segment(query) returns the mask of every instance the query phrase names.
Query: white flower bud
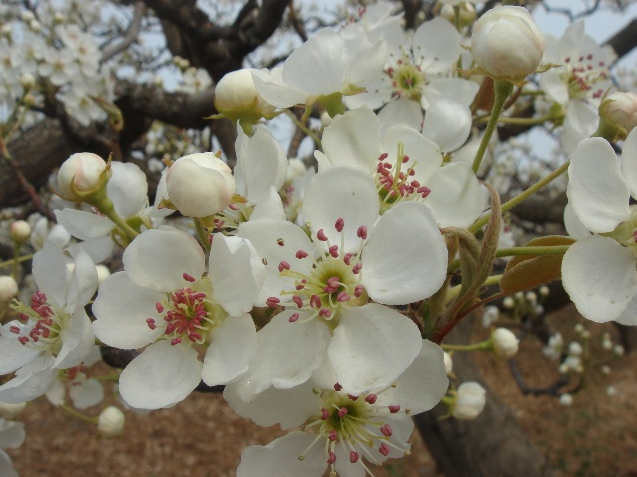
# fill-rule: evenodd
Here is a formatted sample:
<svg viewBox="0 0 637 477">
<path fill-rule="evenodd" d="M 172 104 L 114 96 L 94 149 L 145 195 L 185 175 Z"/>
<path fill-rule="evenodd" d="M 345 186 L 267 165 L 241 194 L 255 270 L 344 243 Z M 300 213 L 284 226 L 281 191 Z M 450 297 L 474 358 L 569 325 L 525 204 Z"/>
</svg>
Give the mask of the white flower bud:
<svg viewBox="0 0 637 477">
<path fill-rule="evenodd" d="M 19 220 L 14 222 L 10 225 L 9 232 L 12 239 L 16 242 L 21 243 L 25 243 L 30 237 L 32 229 L 30 225 L 27 221 Z"/>
<path fill-rule="evenodd" d="M 602 340 L 602 348 L 607 351 L 609 351 L 613 349 L 613 343 L 610 337 L 604 337 Z"/>
<path fill-rule="evenodd" d="M 475 24 L 471 40 L 471 49 L 476 63 L 487 73 L 495 78 L 519 80 L 523 80 L 526 76 L 535 72 L 540 64 L 544 51 L 544 40 L 532 17 L 525 8 L 514 6 L 499 6 L 492 9 L 482 16 Z"/>
<path fill-rule="evenodd" d="M 231 72 L 223 76 L 216 86 L 214 103 L 217 110 L 231 119 L 247 117 L 252 117 L 256 119 L 269 116 L 273 114 L 276 108 L 268 103 L 258 94 L 253 81 L 252 74 L 250 69 L 243 69 Z"/>
<path fill-rule="evenodd" d="M 17 294 L 19 290 L 16 282 L 14 278 L 10 276 L 0 276 L 0 302 L 7 302 L 13 299 Z"/>
<path fill-rule="evenodd" d="M 611 369 L 608 365 L 604 365 L 600 367 L 602 374 L 607 375 L 608 375 L 611 373 Z"/>
<path fill-rule="evenodd" d="M 32 11 L 28 10 L 23 10 L 21 13 L 21 19 L 26 23 L 33 21 L 35 19 L 35 15 Z"/>
<path fill-rule="evenodd" d="M 327 127 L 330 125 L 332 121 L 332 117 L 326 112 L 328 111 L 323 111 L 320 116 L 320 119 L 322 127 Z"/>
<path fill-rule="evenodd" d="M 581 323 L 577 323 L 574 327 L 574 329 L 577 333 L 581 333 L 584 329 L 584 327 Z"/>
<path fill-rule="evenodd" d="M 537 294 L 534 292 L 530 291 L 526 293 L 526 301 L 530 303 L 531 304 L 535 304 L 537 301 Z"/>
<path fill-rule="evenodd" d="M 559 399 L 559 403 L 564 406 L 571 406 L 573 402 L 573 398 L 571 394 L 567 393 L 564 393 L 560 395 Z"/>
<path fill-rule="evenodd" d="M 625 354 L 625 350 L 623 346 L 619 344 L 618 344 L 614 346 L 613 350 L 613 354 L 614 354 L 617 356 L 622 356 Z"/>
<path fill-rule="evenodd" d="M 483 410 L 486 403 L 486 390 L 477 382 L 470 381 L 461 384 L 457 389 L 457 399 L 452 414 L 456 419 L 467 420 L 475 419 Z"/>
<path fill-rule="evenodd" d="M 477 16 L 475 7 L 471 3 L 465 2 L 454 2 L 459 8 L 459 21 L 461 26 L 466 26 L 471 24 Z M 456 16 L 453 4 L 446 3 L 442 8 L 440 15 L 455 25 L 456 20 Z"/>
<path fill-rule="evenodd" d="M 515 302 L 513 298 L 509 296 L 509 297 L 504 298 L 503 303 L 502 303 L 504 308 L 507 309 L 511 310 L 511 309 L 515 308 Z"/>
<path fill-rule="evenodd" d="M 172 203 L 183 215 L 191 217 L 206 217 L 216 214 L 228 206 L 235 192 L 235 180 L 229 166 L 211 152 L 193 154 L 181 157 L 169 168 L 166 177 L 167 191 L 169 199 Z"/>
<path fill-rule="evenodd" d="M 20 403 L 16 404 L 4 403 L 0 402 L 0 417 L 7 419 L 13 419 L 19 415 L 26 407 L 27 403 L 25 402 Z"/>
<path fill-rule="evenodd" d="M 95 189 L 99 185 L 101 172 L 106 168 L 106 162 L 99 156 L 95 154 L 86 152 L 71 155 L 61 166 L 57 177 L 59 189 L 65 197 L 74 197 L 76 196 L 71 187 L 71 183 L 78 192 L 89 192 Z"/>
<path fill-rule="evenodd" d="M 107 406 L 100 414 L 98 418 L 98 432 L 105 437 L 116 437 L 122 434 L 125 422 L 125 415 L 120 409 L 114 406 Z"/>
<path fill-rule="evenodd" d="M 482 326 L 485 328 L 489 328 L 492 324 L 498 320 L 499 316 L 499 309 L 495 306 L 487 306 L 484 310 L 482 317 Z"/>
<path fill-rule="evenodd" d="M 546 297 L 550 294 L 550 290 L 548 286 L 544 285 L 542 285 L 539 289 L 539 293 L 541 297 Z"/>
<path fill-rule="evenodd" d="M 42 26 L 40 22 L 36 20 L 33 20 L 29 22 L 29 27 L 34 33 L 38 33 L 41 32 L 42 28 Z"/>
<path fill-rule="evenodd" d="M 616 92 L 606 97 L 601 103 L 599 107 L 599 115 L 605 119 L 610 124 L 616 127 L 624 129 L 627 135 L 637 126 L 637 94 L 630 92 Z"/>
<path fill-rule="evenodd" d="M 582 355 L 583 351 L 583 349 L 579 342 L 571 342 L 569 345 L 568 351 L 568 355 L 571 356 L 578 357 Z"/>
<path fill-rule="evenodd" d="M 617 388 L 614 386 L 611 385 L 606 388 L 606 394 L 609 396 L 613 396 L 617 395 Z"/>
<path fill-rule="evenodd" d="M 496 355 L 507 358 L 511 358 L 517 353 L 519 345 L 519 341 L 513 332 L 505 328 L 496 328 L 493 333 L 494 349 Z"/>
<path fill-rule="evenodd" d="M 447 352 L 445 350 L 443 356 L 446 373 L 449 377 L 453 371 L 453 363 L 451 355 Z"/>
<path fill-rule="evenodd" d="M 26 89 L 31 89 L 35 86 L 36 82 L 36 79 L 31 73 L 27 72 L 23 72 L 19 78 L 19 82 L 22 87 Z"/>
</svg>

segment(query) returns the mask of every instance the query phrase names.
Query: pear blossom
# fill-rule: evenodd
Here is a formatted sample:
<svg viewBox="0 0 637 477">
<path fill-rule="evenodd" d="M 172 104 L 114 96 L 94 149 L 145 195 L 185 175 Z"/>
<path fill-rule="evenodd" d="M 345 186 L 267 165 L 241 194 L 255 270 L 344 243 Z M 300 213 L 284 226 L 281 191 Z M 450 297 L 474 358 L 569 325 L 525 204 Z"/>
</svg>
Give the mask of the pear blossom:
<svg viewBox="0 0 637 477">
<path fill-rule="evenodd" d="M 214 103 L 217 110 L 225 116 L 232 119 L 240 119 L 244 118 L 257 120 L 263 117 L 271 117 L 275 111 L 275 107 L 266 102 L 259 95 L 255 88 L 252 76 L 251 69 L 241 69 L 225 74 L 215 87 L 215 96 Z"/>
<path fill-rule="evenodd" d="M 11 321 L 0 328 L 0 375 L 15 372 L 15 377 L 0 387 L 0 402 L 17 403 L 31 400 L 45 393 L 52 384 L 58 371 L 79 365 L 89 354 L 94 341 L 90 320 L 84 308 L 93 295 L 97 286 L 97 279 L 95 267 L 89 256 L 80 250 L 75 253 L 73 271 L 69 269 L 62 251 L 51 242 L 46 242 L 43 249 L 35 254 L 33 262 L 33 273 L 38 289 L 33 296 L 30 306 L 17 301 L 13 308 L 20 313 L 20 320 Z"/>
<path fill-rule="evenodd" d="M 63 195 L 68 198 L 76 198 L 76 192 L 84 193 L 93 191 L 99 184 L 101 174 L 106 168 L 106 163 L 101 157 L 96 154 L 85 152 L 71 155 L 61 166 L 57 176 L 58 185 Z"/>
<path fill-rule="evenodd" d="M 381 113 L 394 115 L 415 114 L 419 116 L 422 123 L 422 109 L 427 110 L 435 100 L 442 97 L 454 100 L 467 107 L 471 103 L 479 88 L 477 83 L 453 76 L 455 65 L 461 54 L 461 37 L 457 30 L 446 20 L 441 17 L 422 23 L 415 32 L 404 32 L 396 38 L 389 38 L 390 54 L 383 73 L 375 78 L 367 87 L 367 92 L 345 98 L 345 102 L 350 109 L 365 105 L 373 109 L 384 107 Z"/>
<path fill-rule="evenodd" d="M 0 418 L 0 474 L 4 477 L 17 477 L 19 476 L 18 472 L 14 469 L 10 458 L 4 449 L 13 448 L 18 448 L 23 444 L 25 437 L 24 425 L 22 423 Z"/>
<path fill-rule="evenodd" d="M 520 81 L 537 70 L 544 53 L 544 39 L 533 18 L 525 7 L 514 6 L 497 6 L 481 16 L 474 26 L 471 39 L 471 51 L 478 66 L 488 74 L 497 79 Z"/>
<path fill-rule="evenodd" d="M 519 346 L 519 340 L 511 330 L 505 328 L 499 327 L 492 332 L 493 345 L 495 354 L 508 359 L 512 357 L 517 353 Z"/>
<path fill-rule="evenodd" d="M 29 239 L 32 230 L 30 225 L 27 221 L 19 220 L 14 222 L 10 225 L 9 232 L 10 235 L 13 240 L 19 243 L 24 243 Z"/>
<path fill-rule="evenodd" d="M 336 93 L 346 95 L 360 92 L 363 87 L 382 70 L 387 54 L 387 48 L 382 38 L 373 43 L 363 34 L 354 36 L 342 35 L 328 27 L 320 30 L 301 46 L 292 52 L 283 65 L 272 70 L 251 70 L 256 90 L 266 102 L 280 108 L 285 108 L 298 104 L 311 104 L 321 97 L 327 97 Z"/>
<path fill-rule="evenodd" d="M 134 239 L 123 254 L 124 271 L 115 273 L 103 282 L 93 305 L 95 334 L 105 344 L 122 349 L 146 348 L 121 374 L 119 383 L 121 396 L 130 406 L 141 409 L 153 409 L 169 407 L 184 399 L 202 380 L 209 385 L 225 384 L 245 372 L 256 347 L 256 330 L 249 315 L 263 279 L 263 266 L 249 243 L 244 239 L 216 234 L 213 239 L 209 259 L 209 267 L 206 273 L 204 252 L 194 238 L 186 233 L 168 226 L 162 226 L 157 229 L 147 230 Z M 202 363 L 199 357 L 199 349 L 206 350 Z"/>
<path fill-rule="evenodd" d="M 609 66 L 613 60 L 609 52 L 598 45 L 593 38 L 584 33 L 584 22 L 577 22 L 568 27 L 560 39 L 546 35 L 546 51 L 542 62 L 557 65 L 539 76 L 539 85 L 549 100 L 559 107 L 562 118 L 563 128 L 560 140 L 563 149 L 569 153 L 573 152 L 580 141 L 591 136 L 597 127 L 598 121 L 597 109 L 604 92 L 611 87 Z"/>
<path fill-rule="evenodd" d="M 293 388 L 283 390 L 272 388 L 261 393 L 251 402 L 241 401 L 237 382 L 227 386 L 223 395 L 235 411 L 263 426 L 278 424 L 284 429 L 301 426 L 301 431 L 294 431 L 264 446 L 250 446 L 244 450 L 237 473 L 237 477 L 273 477 L 283 475 L 323 476 L 327 465 L 332 475 L 361 476 L 372 473 L 366 462 L 379 465 L 388 458 L 397 458 L 409 453 L 408 439 L 413 429 L 411 416 L 430 409 L 438 403 L 447 389 L 448 383 L 441 347 L 423 340 L 421 351 L 410 366 L 389 386 L 354 394 L 337 382 L 330 367 L 317 369 L 309 381 Z"/>
<path fill-rule="evenodd" d="M 315 155 L 319 164 L 319 171 L 338 165 L 354 166 L 367 172 L 374 180 L 381 202 L 381 214 L 404 201 L 422 202 L 430 209 L 441 227 L 454 226 L 467 227 L 484 211 L 484 195 L 475 175 L 467 164 L 459 162 L 443 166 L 443 157 L 439 146 L 418 131 L 406 125 L 396 125 L 382 129 L 378 118 L 368 107 L 361 107 L 334 118 L 332 124 L 325 129 L 322 142 L 324 152 L 316 151 Z"/>
<path fill-rule="evenodd" d="M 270 387 L 289 388 L 307 381 L 314 370 L 327 358 L 335 370 L 338 382 L 354 393 L 370 388 L 389 384 L 417 355 L 421 346 L 418 329 L 410 319 L 385 305 L 407 304 L 429 297 L 439 289 L 446 274 L 447 251 L 433 216 L 427 207 L 415 202 L 405 202 L 394 207 L 379 218 L 378 192 L 367 172 L 352 167 L 334 166 L 316 175 L 306 190 L 302 211 L 310 236 L 301 228 L 287 221 L 264 220 L 247 222 L 240 226 L 238 235 L 249 239 L 267 264 L 267 275 L 258 300 L 261 305 L 286 308 L 259 331 L 256 357 L 247 374 L 241 378 L 243 396 L 246 400 Z"/>
<path fill-rule="evenodd" d="M 637 267 L 635 233 L 637 223 L 635 206 L 629 206 L 630 197 L 637 197 L 637 133 L 634 129 L 625 140 L 621 164 L 609 143 L 603 138 L 592 138 L 582 141 L 572 157 L 568 172 L 569 182 L 567 194 L 572 211 L 582 225 L 594 234 L 582 238 L 569 247 L 562 263 L 562 278 L 564 287 L 580 313 L 586 318 L 596 322 L 616 321 L 628 325 L 637 325 Z"/>
<path fill-rule="evenodd" d="M 601 103 L 599 109 L 600 117 L 604 119 L 610 124 L 616 127 L 624 130 L 626 134 L 630 133 L 637 125 L 637 94 L 630 92 L 615 92 L 605 97 Z"/>
<path fill-rule="evenodd" d="M 17 283 L 13 277 L 9 275 L 4 276 L 0 276 L 0 303 L 11 301 L 18 293 L 19 289 Z"/>
<path fill-rule="evenodd" d="M 108 406 L 102 411 L 98 417 L 98 431 L 102 437 L 116 437 L 122 434 L 125 422 L 125 415 L 120 409 L 114 406 Z"/>
</svg>

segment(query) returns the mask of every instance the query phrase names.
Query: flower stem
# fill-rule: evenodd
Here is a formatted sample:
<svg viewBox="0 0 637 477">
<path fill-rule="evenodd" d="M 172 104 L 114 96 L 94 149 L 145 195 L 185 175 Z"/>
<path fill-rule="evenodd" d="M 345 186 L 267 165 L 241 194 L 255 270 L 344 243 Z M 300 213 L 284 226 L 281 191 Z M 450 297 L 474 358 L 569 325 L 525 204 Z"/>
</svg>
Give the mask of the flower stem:
<svg viewBox="0 0 637 477">
<path fill-rule="evenodd" d="M 86 422 L 92 423 L 93 424 L 97 424 L 98 420 L 96 417 L 90 417 L 78 411 L 67 405 L 63 404 L 59 406 L 59 407 L 66 412 L 75 417 Z"/>
<path fill-rule="evenodd" d="M 503 204 L 502 205 L 502 212 L 508 211 L 525 200 L 539 190 L 547 185 L 566 171 L 570 163 L 570 159 L 569 159 L 557 169 L 527 189 Z M 471 225 L 468 229 L 470 232 L 474 233 L 488 222 L 491 214 L 486 214 Z"/>
<path fill-rule="evenodd" d="M 489 351 L 493 349 L 493 340 L 494 339 L 490 338 L 486 340 L 478 343 L 467 345 L 440 344 L 444 351 Z"/>
<path fill-rule="evenodd" d="M 513 90 L 514 89 L 514 85 L 508 81 L 495 79 L 494 84 L 495 97 L 492 111 L 480 145 L 473 162 L 472 168 L 475 174 L 477 173 L 491 138 L 497 126 L 498 120 L 504 107 L 506 100 Z"/>
<path fill-rule="evenodd" d="M 286 110 L 286 114 L 288 115 L 295 125 L 311 138 L 316 144 L 319 149 L 322 149 L 322 144 L 320 139 L 302 122 L 301 122 L 293 112 L 289 110 Z"/>
<path fill-rule="evenodd" d="M 497 122 L 503 124 L 524 125 L 532 125 L 541 124 L 554 118 L 554 114 L 549 114 L 544 116 L 535 118 L 527 118 L 505 117 L 500 117 Z M 485 122 L 490 121 L 490 117 L 485 117 L 480 119 L 480 121 Z"/>
<path fill-rule="evenodd" d="M 571 245 L 558 245 L 556 246 L 539 246 L 517 247 L 504 249 L 500 249 L 496 252 L 496 256 L 501 257 L 509 256 L 530 255 L 538 256 L 543 255 L 564 254 Z"/>
<path fill-rule="evenodd" d="M 199 238 L 206 252 L 209 252 L 211 247 L 209 236 L 201 220 L 197 218 L 194 218 L 194 222 L 197 235 Z"/>
<path fill-rule="evenodd" d="M 30 260 L 33 258 L 34 254 L 29 254 L 23 256 L 11 259 L 1 262 L 0 263 L 0 269 L 13 264 L 14 263 L 18 263 Z"/>
</svg>

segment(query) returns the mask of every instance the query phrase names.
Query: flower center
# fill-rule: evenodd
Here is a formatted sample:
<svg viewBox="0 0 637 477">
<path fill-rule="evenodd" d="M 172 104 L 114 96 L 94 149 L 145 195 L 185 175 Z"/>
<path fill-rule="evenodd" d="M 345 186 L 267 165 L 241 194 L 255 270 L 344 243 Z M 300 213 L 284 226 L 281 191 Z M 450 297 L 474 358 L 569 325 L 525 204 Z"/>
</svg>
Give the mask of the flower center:
<svg viewBox="0 0 637 477">
<path fill-rule="evenodd" d="M 285 261 L 280 262 L 278 266 L 280 275 L 291 279 L 294 288 L 281 291 L 280 296 L 291 297 L 298 310 L 288 320 L 292 322 L 298 321 L 304 311 L 304 322 L 315 318 L 322 319 L 332 332 L 338 324 L 342 307 L 347 306 L 360 306 L 368 302 L 368 297 L 361 282 L 361 274 L 362 264 L 359 260 L 364 242 L 367 237 L 367 228 L 362 225 L 357 229 L 357 235 L 361 240 L 359 248 L 356 252 L 344 253 L 344 238 L 342 234 L 344 227 L 344 219 L 338 218 L 334 226 L 341 235 L 341 245 L 331 244 L 322 228 L 317 232 L 316 237 L 318 241 L 323 243 L 327 250 L 315 259 L 305 250 L 296 251 L 295 256 L 298 261 L 312 261 L 309 271 L 297 271 L 293 265 Z M 266 303 L 274 308 L 280 305 L 280 299 L 276 297 L 269 297 Z M 284 240 L 280 238 L 279 245 L 285 246 Z"/>
<path fill-rule="evenodd" d="M 420 182 L 412 178 L 415 174 L 414 168 L 417 162 L 411 160 L 408 155 L 404 155 L 403 144 L 399 143 L 398 146 L 397 157 L 395 163 L 386 160 L 389 154 L 384 153 L 379 156 L 376 170 L 376 174 L 374 178 L 381 202 L 381 214 L 385 212 L 394 205 L 405 200 L 412 200 L 423 201 L 430 194 L 431 190 L 426 187 L 421 185 Z"/>
<path fill-rule="evenodd" d="M 406 97 L 413 101 L 420 102 L 423 86 L 426 82 L 425 77 L 419 66 L 412 64 L 403 54 L 403 58 L 398 59 L 395 66 L 387 68 L 385 72 L 388 76 L 391 82 L 393 89 L 393 93 L 397 96 L 401 97 Z"/>
<path fill-rule="evenodd" d="M 349 463 L 361 465 L 369 475 L 374 475 L 367 466 L 360 458 L 362 452 L 370 463 L 378 464 L 394 449 L 399 451 L 406 455 L 410 453 L 408 448 L 392 441 L 393 430 L 386 417 L 400 412 L 400 406 L 396 405 L 384 406 L 376 405 L 378 395 L 390 388 L 391 386 L 376 393 L 369 393 L 356 396 L 342 392 L 342 388 L 337 382 L 332 390 L 325 390 L 313 389 L 314 394 L 320 395 L 321 405 L 320 414 L 310 419 L 302 430 L 313 428 L 317 431 L 318 436 L 303 454 L 298 456 L 299 460 L 303 460 L 306 452 L 317 442 L 322 439 L 326 439 L 326 447 L 327 461 L 331 468 L 330 476 L 336 476 L 334 466 L 336 459 L 335 448 L 338 443 L 344 450 L 349 452 Z M 409 414 L 409 410 L 404 410 L 403 414 Z"/>
<path fill-rule="evenodd" d="M 57 356 L 62 346 L 62 342 L 60 338 L 60 331 L 66 324 L 70 318 L 68 314 L 61 310 L 53 303 L 48 302 L 46 295 L 40 291 L 36 291 L 31 298 L 31 306 L 27 307 L 24 303 L 15 300 L 11 308 L 19 312 L 20 319 L 26 321 L 26 327 L 22 329 L 15 325 L 10 327 L 10 331 L 18 335 L 18 339 L 22 344 L 42 351 L 49 350 L 53 356 Z"/>
<path fill-rule="evenodd" d="M 254 209 L 254 204 L 246 202 L 247 203 L 231 203 L 226 209 L 215 215 L 213 220 L 215 228 L 218 232 L 222 232 L 226 235 L 235 235 L 240 225 L 248 221 Z"/>
<path fill-rule="evenodd" d="M 228 315 L 222 307 L 209 298 L 212 294 L 212 288 L 207 276 L 198 281 L 188 274 L 183 273 L 184 280 L 192 284 L 168 294 L 166 300 L 156 303 L 156 309 L 159 314 L 163 315 L 164 339 L 168 339 L 173 346 L 182 343 L 191 344 L 202 344 L 206 342 L 213 328 L 223 323 Z M 160 326 L 153 317 L 146 319 L 148 327 L 153 330 Z"/>
<path fill-rule="evenodd" d="M 562 79 L 568 83 L 569 97 L 578 99 L 590 96 L 593 98 L 600 98 L 604 92 L 604 88 L 594 88 L 599 81 L 607 80 L 608 76 L 608 71 L 604 61 L 594 61 L 592 53 L 575 59 L 568 57 L 564 59 L 564 63 L 566 70 L 562 75 Z"/>
</svg>

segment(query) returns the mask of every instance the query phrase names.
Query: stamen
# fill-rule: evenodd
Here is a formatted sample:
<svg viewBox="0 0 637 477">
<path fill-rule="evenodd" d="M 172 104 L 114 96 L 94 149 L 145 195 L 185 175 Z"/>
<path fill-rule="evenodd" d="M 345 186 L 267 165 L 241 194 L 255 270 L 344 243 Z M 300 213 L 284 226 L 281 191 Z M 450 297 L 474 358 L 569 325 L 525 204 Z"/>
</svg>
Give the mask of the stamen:
<svg viewBox="0 0 637 477">
<path fill-rule="evenodd" d="M 186 281 L 191 282 L 191 283 L 196 281 L 195 278 L 190 275 L 186 273 L 183 273 L 183 277 Z"/>
</svg>

